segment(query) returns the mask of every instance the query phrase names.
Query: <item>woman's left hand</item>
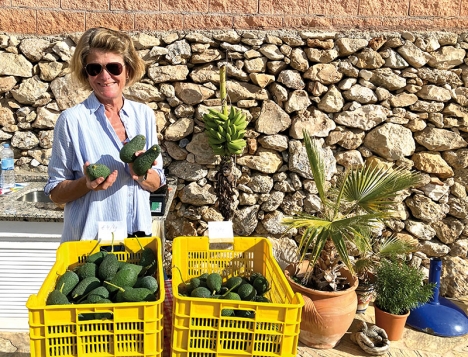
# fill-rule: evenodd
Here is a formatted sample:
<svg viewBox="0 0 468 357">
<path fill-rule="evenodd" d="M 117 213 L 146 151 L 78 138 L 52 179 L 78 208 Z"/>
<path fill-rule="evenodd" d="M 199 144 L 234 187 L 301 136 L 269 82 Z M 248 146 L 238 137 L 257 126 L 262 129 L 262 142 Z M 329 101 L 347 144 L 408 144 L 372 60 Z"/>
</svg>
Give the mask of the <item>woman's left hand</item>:
<svg viewBox="0 0 468 357">
<path fill-rule="evenodd" d="M 97 191 L 101 190 L 105 190 L 112 186 L 115 181 L 116 181 L 118 173 L 117 169 L 110 173 L 108 177 L 104 179 L 104 177 L 100 177 L 95 180 L 91 180 L 87 172 L 87 168 L 90 164 L 87 160 L 83 166 L 83 169 L 84 175 L 86 179 L 86 185 L 89 190 Z"/>
<path fill-rule="evenodd" d="M 160 178 L 158 173 L 151 168 L 147 171 L 145 175 L 141 176 L 136 175 L 133 169 L 133 163 L 129 163 L 130 171 L 132 178 L 139 183 L 142 188 L 148 191 L 153 192 L 157 190 L 160 186 Z M 135 152 L 135 156 L 139 156 L 145 152 L 144 150 Z M 155 160 L 152 165 L 153 166 L 157 165 L 157 160 Z"/>
</svg>

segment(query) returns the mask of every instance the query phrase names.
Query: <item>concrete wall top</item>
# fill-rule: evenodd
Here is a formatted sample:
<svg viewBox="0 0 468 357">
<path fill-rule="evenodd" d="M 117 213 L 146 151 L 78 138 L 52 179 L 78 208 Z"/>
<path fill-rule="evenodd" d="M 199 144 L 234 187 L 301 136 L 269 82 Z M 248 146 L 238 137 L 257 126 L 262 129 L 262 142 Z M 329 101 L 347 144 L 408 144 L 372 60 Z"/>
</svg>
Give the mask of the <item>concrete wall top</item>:
<svg viewBox="0 0 468 357">
<path fill-rule="evenodd" d="M 256 29 L 270 30 L 275 29 L 296 29 L 345 30 L 349 29 L 386 31 L 399 30 L 417 31 L 438 30 L 446 30 L 460 32 L 468 27 L 468 0 L 280 0 L 149 0 L 143 1 L 135 0 L 0 0 L 0 32 L 22 34 L 49 35 L 84 31 L 89 28 L 99 26 L 115 28 L 126 31 L 151 31 L 225 29 L 237 29 L 241 30 Z"/>
</svg>

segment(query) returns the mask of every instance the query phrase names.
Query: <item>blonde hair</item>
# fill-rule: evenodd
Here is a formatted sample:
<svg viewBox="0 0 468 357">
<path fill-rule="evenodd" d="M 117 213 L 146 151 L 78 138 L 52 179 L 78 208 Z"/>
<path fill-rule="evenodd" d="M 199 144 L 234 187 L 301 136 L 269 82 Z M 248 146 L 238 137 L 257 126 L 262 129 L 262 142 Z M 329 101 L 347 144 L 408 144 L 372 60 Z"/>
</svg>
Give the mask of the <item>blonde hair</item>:
<svg viewBox="0 0 468 357">
<path fill-rule="evenodd" d="M 88 76 L 84 69 L 86 63 L 87 57 L 92 49 L 96 49 L 117 54 L 122 55 L 127 71 L 127 79 L 126 86 L 130 86 L 142 78 L 145 73 L 145 64 L 138 54 L 130 37 L 126 34 L 122 32 L 102 27 L 98 27 L 89 29 L 83 34 L 78 42 L 74 53 L 71 59 L 70 66 L 72 76 L 82 85 L 88 89 L 92 89 L 88 81 Z"/>
</svg>

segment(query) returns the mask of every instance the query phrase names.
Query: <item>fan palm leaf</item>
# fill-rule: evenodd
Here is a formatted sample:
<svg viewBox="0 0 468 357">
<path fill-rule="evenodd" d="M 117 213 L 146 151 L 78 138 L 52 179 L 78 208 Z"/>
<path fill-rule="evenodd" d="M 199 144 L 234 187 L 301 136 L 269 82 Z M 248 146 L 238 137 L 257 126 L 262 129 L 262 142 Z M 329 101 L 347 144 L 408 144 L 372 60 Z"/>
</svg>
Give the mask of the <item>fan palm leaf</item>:
<svg viewBox="0 0 468 357">
<path fill-rule="evenodd" d="M 288 229 L 300 229 L 302 233 L 298 248 L 300 260 L 309 259 L 310 266 L 314 266 L 324 250 L 331 246 L 335 249 L 343 263 L 354 273 L 353 266 L 348 254 L 347 241 L 354 243 L 361 252 L 365 252 L 371 249 L 370 239 L 372 230 L 380 223 L 387 219 L 392 217 L 394 213 L 392 209 L 395 204 L 395 198 L 400 191 L 407 189 L 417 184 L 420 179 L 420 174 L 401 168 L 385 168 L 374 166 L 366 166 L 356 169 L 347 170 L 338 182 L 334 191 L 326 189 L 326 169 L 323 151 L 318 141 L 311 138 L 308 133 L 304 131 L 304 142 L 311 170 L 323 208 L 316 216 L 304 213 L 299 213 L 293 216 L 284 218 L 282 222 Z M 388 249 L 392 249 L 393 242 L 388 242 Z M 332 257 L 333 253 L 327 252 L 328 256 Z M 326 243 L 332 241 L 332 245 Z"/>
<path fill-rule="evenodd" d="M 401 191 L 417 184 L 421 177 L 417 173 L 409 171 L 401 167 L 384 169 L 379 167 L 363 166 L 365 167 L 349 172 L 343 184 L 343 195 L 346 200 L 353 203 L 368 212 L 381 212 L 390 211 L 395 202 L 392 199 Z"/>
<path fill-rule="evenodd" d="M 322 149 L 316 140 L 312 140 L 308 134 L 304 136 L 304 141 L 309 162 L 311 170 L 321 201 L 325 204 L 327 201 L 327 197 L 325 191 L 325 165 L 322 153 Z"/>
</svg>

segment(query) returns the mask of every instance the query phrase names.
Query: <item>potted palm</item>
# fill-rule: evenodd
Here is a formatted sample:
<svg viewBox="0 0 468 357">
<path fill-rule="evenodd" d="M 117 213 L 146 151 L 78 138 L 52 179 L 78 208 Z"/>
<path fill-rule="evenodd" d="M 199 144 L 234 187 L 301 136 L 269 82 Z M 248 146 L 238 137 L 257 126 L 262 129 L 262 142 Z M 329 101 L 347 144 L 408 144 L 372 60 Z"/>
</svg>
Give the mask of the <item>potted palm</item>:
<svg viewBox="0 0 468 357">
<path fill-rule="evenodd" d="M 298 248 L 297 261 L 285 268 L 285 275 L 294 291 L 302 293 L 305 303 L 301 325 L 300 340 L 306 345 L 317 348 L 333 348 L 349 328 L 355 316 L 357 301 L 355 290 L 358 285 L 352 262 L 348 254 L 347 242 L 351 242 L 362 252 L 369 250 L 371 246 L 369 241 L 372 230 L 394 215 L 393 207 L 399 192 L 415 185 L 421 180 L 417 173 L 401 168 L 388 168 L 371 165 L 365 165 L 360 168 L 346 170 L 336 183 L 327 190 L 325 155 L 318 140 L 313 139 L 304 131 L 304 141 L 308 159 L 322 207 L 316 216 L 304 212 L 282 219 L 288 230 L 296 229 L 300 232 Z"/>
<path fill-rule="evenodd" d="M 375 309 L 375 319 L 376 325 L 382 328 L 386 331 L 390 341 L 394 341 L 398 340 L 402 337 L 407 318 L 411 310 L 428 301 L 433 296 L 434 283 L 423 283 L 424 279 L 424 275 L 422 271 L 401 261 L 395 260 L 383 260 L 376 269 L 376 279 L 375 283 L 376 297 L 374 305 Z"/>
</svg>

